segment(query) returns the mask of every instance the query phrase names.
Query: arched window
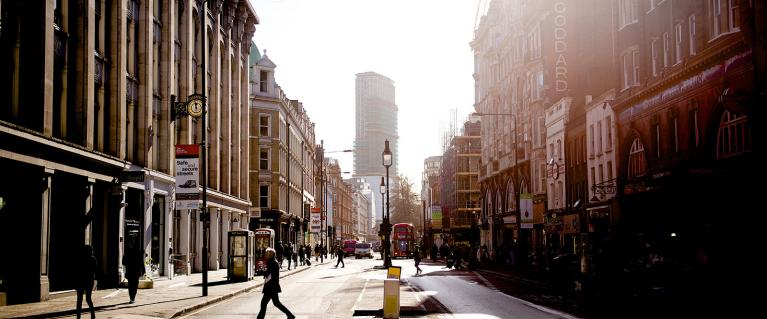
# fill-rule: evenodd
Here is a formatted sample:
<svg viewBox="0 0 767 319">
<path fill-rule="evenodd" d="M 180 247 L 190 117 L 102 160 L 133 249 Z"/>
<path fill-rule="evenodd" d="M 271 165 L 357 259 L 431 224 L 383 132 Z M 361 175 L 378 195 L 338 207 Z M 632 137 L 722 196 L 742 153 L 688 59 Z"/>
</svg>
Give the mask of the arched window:
<svg viewBox="0 0 767 319">
<path fill-rule="evenodd" d="M 508 183 L 507 192 L 507 211 L 511 212 L 517 210 L 517 204 L 514 192 L 514 184 L 512 180 L 511 179 Z"/>
<path fill-rule="evenodd" d="M 493 207 L 494 207 L 493 204 L 492 196 L 489 190 L 486 195 L 486 197 L 487 211 L 491 213 L 491 214 L 494 212 Z"/>
<path fill-rule="evenodd" d="M 503 213 L 503 210 L 502 199 L 500 191 L 497 191 L 496 194 L 496 213 L 499 215 Z"/>
<path fill-rule="evenodd" d="M 716 154 L 717 159 L 721 159 L 731 157 L 745 153 L 750 152 L 752 148 L 750 127 L 747 116 L 733 113 L 726 110 L 722 116 L 720 121 L 718 130 Z"/>
<path fill-rule="evenodd" d="M 628 160 L 628 178 L 630 179 L 638 177 L 645 175 L 646 171 L 646 167 L 645 150 L 643 145 L 639 138 L 635 138 L 632 144 L 629 155 Z"/>
</svg>

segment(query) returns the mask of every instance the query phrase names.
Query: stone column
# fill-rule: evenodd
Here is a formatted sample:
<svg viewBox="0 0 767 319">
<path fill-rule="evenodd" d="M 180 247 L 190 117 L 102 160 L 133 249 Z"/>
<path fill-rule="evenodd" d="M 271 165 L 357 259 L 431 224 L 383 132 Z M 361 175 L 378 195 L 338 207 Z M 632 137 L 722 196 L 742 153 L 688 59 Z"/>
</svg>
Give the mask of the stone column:
<svg viewBox="0 0 767 319">
<path fill-rule="evenodd" d="M 86 218 L 85 219 L 87 223 L 85 230 L 84 243 L 90 245 L 92 244 L 92 224 L 94 209 L 93 211 L 94 195 L 94 190 L 95 178 L 87 178 L 86 190 L 85 207 Z"/>
<path fill-rule="evenodd" d="M 180 226 L 179 251 L 175 253 L 177 253 L 186 256 L 187 272 L 189 274 L 194 261 L 190 259 L 192 250 L 189 243 L 191 227 L 190 222 L 190 210 L 184 210 L 180 212 L 181 217 Z"/>
<path fill-rule="evenodd" d="M 50 242 L 49 233 L 50 235 L 50 228 L 51 196 L 52 192 L 51 188 L 52 184 L 51 180 L 54 170 L 49 168 L 44 168 L 42 173 L 41 198 L 40 196 L 41 204 L 40 209 L 41 218 L 40 229 L 41 235 L 40 258 L 40 278 L 39 283 L 40 301 L 45 301 L 50 299 L 50 283 L 48 277 L 48 261 Z"/>
<path fill-rule="evenodd" d="M 210 209 L 211 214 L 210 218 L 211 218 L 209 234 L 210 238 L 209 245 L 209 261 L 208 265 L 210 270 L 215 270 L 219 269 L 219 245 L 220 224 L 222 212 L 220 209 Z"/>
</svg>

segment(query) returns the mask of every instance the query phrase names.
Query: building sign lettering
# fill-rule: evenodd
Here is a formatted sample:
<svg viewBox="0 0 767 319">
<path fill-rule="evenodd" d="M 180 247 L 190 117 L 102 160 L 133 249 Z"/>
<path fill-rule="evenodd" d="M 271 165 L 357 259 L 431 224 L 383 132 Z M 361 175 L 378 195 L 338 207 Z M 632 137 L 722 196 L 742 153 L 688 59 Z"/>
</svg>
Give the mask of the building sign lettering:
<svg viewBox="0 0 767 319">
<path fill-rule="evenodd" d="M 566 23 L 567 25 L 567 19 L 565 15 L 566 11 L 566 6 L 564 2 L 556 2 L 554 6 L 554 10 L 556 14 L 554 18 L 554 38 L 555 42 L 554 45 L 556 57 L 555 70 L 555 86 L 557 92 L 564 92 L 568 90 L 567 73 L 567 61 L 565 55 L 567 51 L 567 44 L 566 40 L 567 36 Z"/>
</svg>

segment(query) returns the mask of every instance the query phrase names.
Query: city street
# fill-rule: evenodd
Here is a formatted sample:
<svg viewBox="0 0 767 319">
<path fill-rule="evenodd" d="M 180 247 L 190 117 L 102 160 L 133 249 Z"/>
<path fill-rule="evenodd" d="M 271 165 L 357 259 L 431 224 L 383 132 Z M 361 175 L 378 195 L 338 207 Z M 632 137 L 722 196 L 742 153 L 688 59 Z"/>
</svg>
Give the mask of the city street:
<svg viewBox="0 0 767 319">
<path fill-rule="evenodd" d="M 449 318 L 573 318 L 572 316 L 506 295 L 496 289 L 483 276 L 471 271 L 447 269 L 441 263 L 422 263 L 423 275 L 414 278 L 415 270 L 412 259 L 393 259 L 393 265 L 402 267 L 402 291 L 413 291 L 416 302 L 426 313 L 406 313 L 407 295 L 400 295 L 404 317 Z M 298 318 L 344 318 L 381 317 L 372 313 L 380 310 L 383 296 L 379 293 L 371 293 L 372 286 L 383 281 L 386 272 L 373 268 L 383 263 L 378 259 L 362 259 L 346 258 L 346 268 L 335 268 L 335 261 L 281 279 L 282 292 L 279 299 Z M 185 318 L 256 317 L 262 295 L 260 288 L 234 298 L 211 306 L 189 315 Z M 267 309 L 267 318 L 285 318 L 283 314 L 270 303 Z"/>
</svg>

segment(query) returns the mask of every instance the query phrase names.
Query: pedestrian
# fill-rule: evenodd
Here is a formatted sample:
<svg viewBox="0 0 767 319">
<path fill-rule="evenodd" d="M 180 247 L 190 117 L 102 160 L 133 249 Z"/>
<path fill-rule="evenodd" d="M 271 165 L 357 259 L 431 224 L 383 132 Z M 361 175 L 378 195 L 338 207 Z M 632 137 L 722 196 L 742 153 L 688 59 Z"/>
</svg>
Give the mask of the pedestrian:
<svg viewBox="0 0 767 319">
<path fill-rule="evenodd" d="M 278 294 L 281 292 L 281 288 L 279 284 L 279 266 L 275 258 L 275 250 L 270 248 L 266 249 L 267 263 L 267 270 L 265 276 L 265 280 L 262 291 L 263 295 L 260 306 L 260 310 L 257 316 L 258 319 L 263 319 L 265 316 L 266 308 L 270 300 L 272 301 L 273 305 L 279 309 L 287 315 L 289 319 L 295 318 L 295 316 L 280 302 Z"/>
<path fill-rule="evenodd" d="M 416 276 L 419 276 L 422 272 L 421 267 L 420 269 L 419 265 L 421 261 L 421 254 L 419 250 L 417 249 L 416 249 L 413 256 L 416 269 Z"/>
<path fill-rule="evenodd" d="M 341 247 L 339 246 L 336 252 L 338 258 L 337 262 L 336 267 L 337 269 L 338 267 L 339 262 L 342 266 L 343 269 L 345 266 L 343 259 L 345 253 Z"/>
<path fill-rule="evenodd" d="M 292 256 L 293 260 L 294 268 L 295 270 L 298 266 L 298 253 L 294 251 L 293 250 Z"/>
<path fill-rule="evenodd" d="M 315 244 L 314 248 L 315 262 L 319 261 L 320 253 L 320 248 L 319 244 Z"/>
<path fill-rule="evenodd" d="M 305 248 L 304 250 L 304 245 L 299 245 L 298 252 L 298 257 L 300 261 L 300 265 L 303 266 L 305 263 L 304 258 Z"/>
<path fill-rule="evenodd" d="M 279 263 L 280 270 L 282 268 L 283 260 L 283 254 L 284 250 L 283 245 L 281 242 L 277 242 L 275 246 L 276 255 L 276 259 Z"/>
<path fill-rule="evenodd" d="M 290 270 L 291 268 L 291 263 L 293 254 L 292 247 L 290 244 L 286 244 L 284 252 L 284 256 L 286 260 L 287 258 L 287 270 Z"/>
<path fill-rule="evenodd" d="M 124 253 L 122 262 L 125 267 L 125 277 L 128 281 L 128 290 L 131 304 L 135 303 L 135 299 L 138 287 L 139 277 L 145 274 L 145 269 L 143 259 L 143 252 L 133 244 L 129 244 Z"/>
<path fill-rule="evenodd" d="M 76 289 L 77 295 L 77 302 L 76 306 L 78 319 L 81 317 L 83 295 L 85 295 L 85 299 L 88 305 L 90 314 L 92 319 L 95 318 L 95 312 L 92 300 L 92 293 L 98 268 L 97 260 L 93 252 L 93 248 L 89 245 L 85 245 L 83 250 L 81 259 L 80 259 L 78 280 Z"/>
<path fill-rule="evenodd" d="M 437 245 L 435 244 L 433 244 L 431 250 L 431 256 L 432 262 L 436 262 L 436 260 L 438 252 Z"/>
</svg>

